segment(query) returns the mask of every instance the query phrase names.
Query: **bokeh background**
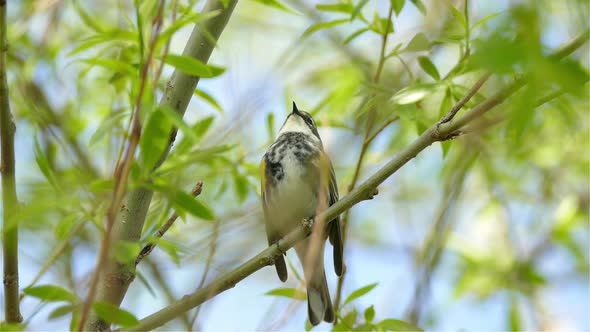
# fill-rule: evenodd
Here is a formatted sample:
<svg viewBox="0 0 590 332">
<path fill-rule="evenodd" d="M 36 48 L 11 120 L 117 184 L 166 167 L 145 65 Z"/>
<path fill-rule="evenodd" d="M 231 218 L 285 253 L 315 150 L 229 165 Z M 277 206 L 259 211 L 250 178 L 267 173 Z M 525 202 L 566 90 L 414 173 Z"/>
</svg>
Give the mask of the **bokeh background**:
<svg viewBox="0 0 590 332">
<path fill-rule="evenodd" d="M 197 144 L 188 144 L 182 132 L 158 175 L 166 184 L 188 192 L 197 180 L 205 182 L 200 198 L 217 216 L 212 223 L 187 214 L 172 227 L 159 247 L 142 263 L 121 307 L 141 319 L 240 264 L 267 246 L 260 208 L 258 162 L 289 112 L 291 101 L 313 114 L 336 171 L 341 197 L 348 191 L 366 134 L 367 113 L 375 109 L 379 126 L 399 116 L 379 133 L 367 150 L 360 170 L 359 184 L 447 112 L 486 69 L 495 73 L 462 113 L 493 94 L 519 74 L 530 75 L 530 84 L 494 110 L 467 134 L 449 142 L 433 144 L 382 184 L 375 199 L 361 202 L 350 211 L 345 256 L 347 272 L 342 291 L 344 298 L 361 287 L 376 283 L 374 290 L 342 307 L 342 317 L 356 310 L 355 326 L 363 324 L 365 310 L 373 305 L 376 321 L 391 318 L 407 321 L 429 330 L 452 331 L 543 330 L 590 331 L 589 223 L 590 121 L 587 78 L 589 59 L 587 42 L 563 63 L 550 60 L 549 53 L 589 29 L 587 1 L 387 1 L 381 0 L 342 2 L 339 10 L 326 10 L 328 1 L 239 1 L 209 63 L 226 68 L 224 74 L 201 81 L 183 119 L 190 126 L 209 126 Z M 115 59 L 136 65 L 138 50 L 132 41 L 119 37 L 122 31 L 134 31 L 136 13 L 132 1 L 95 2 L 47 0 L 8 3 L 8 75 L 12 110 L 16 120 L 17 191 L 24 212 L 19 215 L 21 288 L 28 286 L 46 263 L 50 264 L 35 285 L 59 285 L 84 298 L 96 258 L 113 170 L 131 110 L 133 80 L 91 59 Z M 282 285 L 271 266 L 263 269 L 199 307 L 165 325 L 161 330 L 247 331 L 254 330 L 304 330 L 307 311 L 305 301 L 265 294 L 273 289 L 302 287 L 295 273 L 301 269 L 292 251 L 287 256 L 292 265 L 289 280 Z M 54 312 L 65 303 L 44 302 L 28 295 L 21 302 L 27 330 L 69 330 L 72 312 Z M 167 196 L 155 193 L 144 231 L 145 239 L 172 211 Z M 385 61 L 378 83 L 374 81 L 383 40 L 378 24 L 387 17 L 391 3 L 404 4 L 399 13 L 394 12 L 385 52 L 394 54 Z M 180 54 L 193 27 L 188 23 L 172 35 L 169 53 Z M 400 89 L 422 87 L 425 95 L 408 103 L 395 103 Z M 203 1 L 178 1 L 177 15 L 201 11 Z M 326 254 L 328 282 L 334 299 L 338 281 L 332 270 L 330 246 Z M 154 93 L 156 101 L 174 68 L 166 65 Z M 84 44 L 104 31 L 113 31 L 112 40 Z M 418 33 L 427 38 L 414 52 L 407 47 Z M 166 2 L 165 27 L 171 24 L 172 3 Z M 429 59 L 439 77 L 431 73 L 418 57 Z M 333 325 L 323 323 L 313 330 L 331 330 Z M 352 33 L 366 28 L 357 38 L 346 41 Z M 462 29 L 464 21 L 470 26 L 468 37 Z M 361 8 L 352 21 L 351 9 Z M 456 68 L 464 57 L 467 64 Z"/>
</svg>

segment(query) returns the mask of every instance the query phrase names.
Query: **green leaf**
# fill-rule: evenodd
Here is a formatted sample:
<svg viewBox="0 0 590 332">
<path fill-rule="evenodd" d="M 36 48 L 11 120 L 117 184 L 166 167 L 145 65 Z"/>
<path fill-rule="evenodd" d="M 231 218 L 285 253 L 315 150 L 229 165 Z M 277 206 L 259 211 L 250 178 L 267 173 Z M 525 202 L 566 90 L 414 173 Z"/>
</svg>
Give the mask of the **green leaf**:
<svg viewBox="0 0 590 332">
<path fill-rule="evenodd" d="M 285 297 L 286 297 L 298 300 L 306 300 L 306 293 L 303 291 L 293 288 L 279 288 L 266 292 L 265 295 L 267 295 Z"/>
<path fill-rule="evenodd" d="M 419 11 L 424 15 L 428 14 L 427 13 L 427 10 L 425 6 L 422 1 L 423 0 L 410 0 Z"/>
<path fill-rule="evenodd" d="M 64 316 L 72 312 L 77 309 L 78 305 L 64 305 L 56 308 L 49 313 L 48 318 L 50 320 L 56 319 Z"/>
<path fill-rule="evenodd" d="M 366 294 L 376 287 L 378 283 L 375 283 L 368 285 L 358 289 L 352 292 L 346 299 L 343 303 L 343 306 L 358 298 L 359 298 Z"/>
<path fill-rule="evenodd" d="M 192 128 L 194 132 L 197 137 L 202 138 L 206 132 L 207 132 L 214 120 L 214 116 L 210 116 L 202 119 L 195 124 Z"/>
<path fill-rule="evenodd" d="M 61 188 L 50 165 L 48 160 L 42 150 L 39 144 L 37 137 L 35 136 L 34 142 L 35 146 L 35 159 L 38 166 L 41 171 L 45 177 L 49 182 L 54 189 L 61 192 Z"/>
<path fill-rule="evenodd" d="M 194 95 L 198 96 L 204 100 L 216 109 L 221 113 L 223 113 L 223 110 L 219 103 L 216 101 L 214 97 L 202 90 L 198 89 L 196 89 L 194 93 Z"/>
<path fill-rule="evenodd" d="M 407 52 L 414 52 L 425 51 L 430 50 L 431 46 L 431 44 L 427 37 L 423 34 L 425 33 L 419 32 L 421 33 L 416 34 L 408 44 L 400 53 Z"/>
<path fill-rule="evenodd" d="M 477 22 L 470 27 L 471 31 L 475 30 L 475 29 L 484 24 L 490 20 L 502 14 L 501 12 L 497 13 L 496 13 L 489 15 L 482 19 Z"/>
<path fill-rule="evenodd" d="M 131 327 L 137 325 L 139 322 L 135 316 L 131 312 L 127 311 L 109 303 L 103 302 L 97 302 L 92 305 L 94 311 L 99 317 L 107 322 L 113 323 L 118 325 L 122 327 Z"/>
<path fill-rule="evenodd" d="M 52 285 L 43 285 L 39 286 L 31 287 L 24 289 L 24 294 L 41 299 L 42 301 L 53 302 L 59 302 L 63 301 L 70 302 L 74 302 L 78 300 L 77 296 L 68 290 L 60 286 Z"/>
<path fill-rule="evenodd" d="M 298 14 L 296 11 L 286 6 L 277 0 L 253 0 L 266 6 L 280 10 L 289 13 L 294 14 Z"/>
<path fill-rule="evenodd" d="M 357 30 L 348 36 L 343 42 L 344 46 L 345 45 L 349 43 L 354 39 L 364 33 L 370 30 L 368 27 L 366 27 L 358 30 Z"/>
<path fill-rule="evenodd" d="M 359 14 L 362 10 L 364 6 L 368 3 L 369 0 L 360 0 L 358 4 L 355 7 L 351 15 L 351 20 L 354 20 Z"/>
<path fill-rule="evenodd" d="M 161 108 L 156 108 L 150 115 L 145 126 L 145 128 L 141 136 L 139 144 L 141 152 L 141 161 L 145 169 L 150 170 L 155 166 L 162 156 L 170 141 L 170 137 L 173 128 L 172 121 L 169 117 L 165 115 Z"/>
<path fill-rule="evenodd" d="M 234 184 L 235 189 L 238 200 L 241 203 L 246 199 L 249 191 L 248 182 L 246 177 L 242 175 L 237 172 L 233 172 L 233 176 Z"/>
<path fill-rule="evenodd" d="M 111 113 L 107 115 L 107 117 L 100 121 L 100 124 L 96 131 L 94 132 L 89 141 L 89 146 L 92 146 L 105 137 L 105 135 L 116 127 L 120 127 L 120 123 L 122 119 L 129 116 L 131 113 L 119 110 Z"/>
<path fill-rule="evenodd" d="M 77 0 L 76 1 L 72 1 L 73 6 L 76 11 L 84 23 L 90 28 L 95 31 L 99 32 L 103 32 L 104 30 L 103 26 L 97 20 L 99 16 L 97 15 L 89 15 L 80 5 Z"/>
<path fill-rule="evenodd" d="M 374 318 L 375 314 L 374 306 L 372 305 L 371 304 L 364 312 L 364 314 L 365 322 L 368 323 L 372 322 Z"/>
<path fill-rule="evenodd" d="M 347 19 L 339 19 L 335 20 L 326 22 L 322 22 L 315 24 L 311 25 L 302 35 L 302 39 L 320 30 L 329 28 L 345 23 L 349 22 L 349 20 Z"/>
<path fill-rule="evenodd" d="M 342 317 L 341 321 L 347 328 L 347 330 L 349 330 L 356 325 L 358 314 L 356 308 L 352 308 L 354 309 L 349 312 L 343 317 Z"/>
<path fill-rule="evenodd" d="M 376 12 L 375 11 L 373 20 L 369 25 L 369 29 L 381 35 L 385 34 L 385 33 L 387 29 L 387 33 L 391 33 L 394 31 L 393 22 L 387 18 L 380 18 Z"/>
<path fill-rule="evenodd" d="M 405 0 L 390 0 L 394 11 L 396 14 L 398 17 L 403 8 L 405 4 Z"/>
<path fill-rule="evenodd" d="M 519 310 L 518 306 L 518 302 L 516 296 L 512 296 L 511 299 L 509 309 L 509 330 L 512 331 L 520 331 L 522 330 L 521 319 Z"/>
<path fill-rule="evenodd" d="M 266 121 L 267 129 L 270 141 L 271 140 L 273 140 L 275 136 L 275 117 L 274 113 L 268 113 Z"/>
<path fill-rule="evenodd" d="M 180 208 L 186 211 L 192 215 L 204 220 L 211 221 L 215 220 L 215 216 L 212 210 L 208 207 L 199 201 L 191 195 L 185 192 L 180 190 L 175 190 L 173 198 L 173 204 L 177 209 Z"/>
<path fill-rule="evenodd" d="M 111 71 L 123 74 L 132 75 L 136 75 L 137 73 L 136 69 L 134 66 L 124 62 L 112 59 L 90 58 L 86 58 L 88 59 L 84 59 L 78 60 L 81 62 L 89 64 L 89 65 L 102 67 Z"/>
<path fill-rule="evenodd" d="M 468 26 L 467 21 L 464 15 L 454 6 L 450 3 L 449 2 L 449 7 L 454 16 L 459 20 L 460 23 L 464 28 L 466 32 L 468 30 Z"/>
<path fill-rule="evenodd" d="M 327 12 L 338 12 L 350 14 L 354 11 L 354 8 L 352 4 L 348 3 L 336 3 L 334 4 L 320 4 L 316 5 L 316 9 Z"/>
<path fill-rule="evenodd" d="M 386 319 L 382 321 L 377 325 L 388 331 L 401 331 L 399 332 L 408 331 L 417 331 L 422 332 L 424 331 L 420 328 L 410 323 L 395 319 Z"/>
<path fill-rule="evenodd" d="M 440 79 L 440 75 L 436 67 L 428 57 L 424 56 L 419 56 L 418 59 L 419 64 L 422 69 L 430 76 L 437 81 L 441 80 Z"/>
<path fill-rule="evenodd" d="M 199 138 L 194 132 L 186 123 L 180 115 L 170 107 L 166 105 L 162 105 L 157 107 L 164 115 L 168 117 L 173 126 L 180 129 L 187 138 L 193 143 L 199 142 Z"/>
<path fill-rule="evenodd" d="M 391 97 L 391 101 L 395 103 L 400 105 L 411 104 L 421 100 L 426 97 L 426 96 L 435 92 L 437 88 L 437 85 L 431 84 L 415 84 L 399 91 Z"/>
<path fill-rule="evenodd" d="M 158 44 L 165 44 L 177 31 L 186 26 L 192 24 L 198 23 L 198 22 L 210 19 L 220 14 L 222 10 L 214 10 L 205 14 L 197 13 L 193 13 L 189 14 L 184 17 L 178 19 L 172 24 L 158 35 Z M 222 2 L 225 8 L 226 4 Z M 223 0 L 228 1 L 230 0 Z"/>
<path fill-rule="evenodd" d="M 165 58 L 164 62 L 189 75 L 196 76 L 204 78 L 209 78 L 218 76 L 222 74 L 225 70 L 225 68 L 220 67 L 206 64 L 196 59 L 189 56 L 168 54 Z"/>
<path fill-rule="evenodd" d="M 117 262 L 125 264 L 134 261 L 141 248 L 139 243 L 130 241 L 121 240 L 116 242 L 115 249 L 110 251 L 110 252 L 114 257 Z"/>
</svg>

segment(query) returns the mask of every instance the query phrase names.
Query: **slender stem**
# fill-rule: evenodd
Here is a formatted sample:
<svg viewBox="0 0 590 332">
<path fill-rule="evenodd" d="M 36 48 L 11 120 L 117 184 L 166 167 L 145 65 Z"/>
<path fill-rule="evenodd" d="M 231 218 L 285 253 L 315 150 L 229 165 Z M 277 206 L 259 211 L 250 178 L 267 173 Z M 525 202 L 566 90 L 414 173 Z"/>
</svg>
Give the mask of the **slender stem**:
<svg viewBox="0 0 590 332">
<path fill-rule="evenodd" d="M 134 111 L 132 115 L 132 122 L 130 135 L 125 154 L 122 159 L 118 161 L 113 177 L 115 181 L 115 185 L 113 191 L 113 196 L 106 215 L 106 227 L 101 242 L 98 260 L 90 282 L 88 294 L 82 308 L 78 329 L 80 332 L 84 329 L 90 309 L 96 295 L 100 274 L 109 256 L 109 250 L 112 244 L 112 230 L 127 187 L 127 180 L 129 175 L 141 134 L 140 112 L 143 104 L 143 97 L 148 78 L 149 68 L 153 55 L 158 35 L 163 21 L 162 16 L 163 12 L 164 0 L 161 0 L 154 24 L 154 28 L 147 57 L 144 62 L 141 68 L 139 89 L 136 99 Z"/>
<path fill-rule="evenodd" d="M 372 106 L 368 113 L 366 129 L 360 153 L 356 163 L 352 179 L 348 189 L 349 193 L 356 186 L 364 160 L 366 153 L 375 137 L 386 127 L 395 120 L 391 121 L 380 129 L 373 135 L 371 134 L 376 116 L 376 111 L 375 106 Z M 388 40 L 390 26 L 392 19 L 394 9 L 393 6 L 393 2 L 390 2 L 386 25 L 383 33 L 379 59 L 376 71 L 373 80 L 375 84 L 379 83 L 386 58 L 385 54 Z M 342 290 L 346 275 L 346 271 L 348 267 L 346 267 L 338 280 L 337 290 L 334 302 L 334 308 L 337 313 L 338 311 L 342 295 Z M 346 211 L 342 218 L 343 249 L 346 243 L 348 227 L 349 211 Z M 334 326 L 338 323 L 338 319 L 335 319 Z"/>
<path fill-rule="evenodd" d="M 162 237 L 174 223 L 178 219 L 178 215 L 175 211 L 167 220 L 155 233 L 153 237 L 158 239 Z M 137 265 L 146 257 L 153 251 L 157 244 L 156 242 L 150 242 L 144 246 L 140 252 L 137 256 L 135 260 L 135 265 Z M 202 191 L 203 182 L 199 180 L 193 189 L 191 193 L 193 197 L 197 197 Z"/>
<path fill-rule="evenodd" d="M 15 177 L 15 160 L 14 137 L 16 129 L 13 117 L 10 110 L 7 81 L 6 66 L 6 55 L 8 51 L 6 18 L 7 14 L 7 4 L 5 0 L 0 0 L 0 143 L 1 147 L 0 168 L 2 179 L 3 224 L 2 231 L 3 253 L 3 274 L 5 318 L 8 323 L 17 323 L 22 321 L 19 305 L 18 246 L 18 224 L 13 220 L 19 204 L 17 199 Z"/>
</svg>

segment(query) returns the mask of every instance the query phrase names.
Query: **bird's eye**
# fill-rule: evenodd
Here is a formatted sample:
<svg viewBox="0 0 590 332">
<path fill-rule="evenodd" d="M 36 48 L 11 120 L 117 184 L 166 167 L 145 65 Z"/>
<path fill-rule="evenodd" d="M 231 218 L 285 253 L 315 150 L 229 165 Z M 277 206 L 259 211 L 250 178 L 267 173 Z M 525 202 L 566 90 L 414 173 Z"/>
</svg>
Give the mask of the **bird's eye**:
<svg viewBox="0 0 590 332">
<path fill-rule="evenodd" d="M 308 115 L 307 114 L 304 118 L 305 121 L 308 125 L 313 126 L 314 124 L 313 119 Z"/>
</svg>

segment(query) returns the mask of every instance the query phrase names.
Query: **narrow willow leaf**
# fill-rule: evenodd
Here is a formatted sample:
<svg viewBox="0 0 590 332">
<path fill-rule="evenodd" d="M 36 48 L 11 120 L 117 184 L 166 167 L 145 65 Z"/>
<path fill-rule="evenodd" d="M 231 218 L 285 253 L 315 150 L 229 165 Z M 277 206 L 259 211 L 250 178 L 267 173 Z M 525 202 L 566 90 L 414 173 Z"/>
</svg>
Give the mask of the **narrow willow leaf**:
<svg viewBox="0 0 590 332">
<path fill-rule="evenodd" d="M 289 13 L 294 14 L 298 14 L 296 11 L 288 7 L 279 1 L 277 0 L 253 0 L 266 6 L 280 10 Z"/>
<path fill-rule="evenodd" d="M 364 312 L 365 323 L 371 323 L 373 320 L 375 316 L 375 310 L 373 305 L 370 305 Z"/>
<path fill-rule="evenodd" d="M 212 106 L 221 113 L 223 113 L 223 109 L 213 96 L 212 96 L 204 91 L 199 89 L 195 89 L 194 95 L 198 96 L 204 100 Z"/>
<path fill-rule="evenodd" d="M 225 68 L 204 64 L 204 63 L 196 59 L 189 56 L 168 54 L 165 59 L 164 62 L 187 74 L 191 75 L 205 78 L 209 78 L 221 75 L 225 70 Z"/>
<path fill-rule="evenodd" d="M 468 26 L 467 21 L 465 17 L 455 6 L 450 3 L 449 2 L 449 7 L 454 16 L 458 19 L 460 23 L 464 28 L 466 30 L 468 30 Z"/>
<path fill-rule="evenodd" d="M 23 289 L 26 295 L 38 298 L 43 301 L 52 302 L 60 302 L 64 301 L 69 302 L 74 302 L 78 300 L 77 296 L 68 290 L 60 286 L 54 285 L 41 285 Z"/>
<path fill-rule="evenodd" d="M 128 263 L 133 261 L 139 252 L 141 248 L 140 249 L 140 244 L 136 242 L 120 240 L 116 244 L 114 250 L 111 250 L 111 253 L 114 257 L 117 262 L 124 264 Z"/>
<path fill-rule="evenodd" d="M 97 15 L 89 15 L 81 6 L 78 2 L 78 0 L 74 1 L 72 1 L 73 6 L 76 11 L 82 20 L 88 27 L 97 32 L 103 32 L 104 28 L 101 23 L 97 20 L 99 16 Z"/>
<path fill-rule="evenodd" d="M 118 72 L 129 75 L 136 75 L 137 71 L 135 67 L 125 62 L 112 59 L 90 58 L 82 59 L 78 61 L 94 66 L 99 66 L 110 70 L 114 72 Z"/>
<path fill-rule="evenodd" d="M 387 18 L 382 18 L 378 16 L 377 12 L 375 12 L 374 15 L 373 20 L 369 25 L 369 29 L 381 35 L 387 33 L 385 32 L 390 33 L 394 32 L 394 29 L 393 22 Z"/>
<path fill-rule="evenodd" d="M 345 45 L 349 43 L 356 38 L 366 32 L 370 30 L 368 27 L 365 27 L 355 31 L 344 40 L 343 43 Z"/>
<path fill-rule="evenodd" d="M 157 108 L 167 117 L 175 127 L 180 129 L 187 138 L 194 143 L 198 142 L 199 138 L 195 133 L 186 123 L 181 116 L 170 107 L 166 105 L 162 105 Z"/>
<path fill-rule="evenodd" d="M 64 305 L 56 308 L 49 313 L 48 318 L 50 320 L 56 319 L 64 316 L 68 314 L 73 312 L 79 306 L 75 305 Z"/>
<path fill-rule="evenodd" d="M 428 14 L 427 13 L 427 10 L 422 0 L 410 0 L 419 11 L 424 15 Z"/>
<path fill-rule="evenodd" d="M 415 331 L 422 332 L 424 331 L 420 328 L 410 323 L 402 321 L 403 320 L 393 319 L 386 319 L 377 324 L 377 325 L 387 331 L 397 331 L 401 332 L 408 331 Z"/>
<path fill-rule="evenodd" d="M 266 292 L 265 295 L 267 295 L 285 297 L 286 297 L 298 300 L 306 300 L 306 293 L 303 291 L 293 288 L 279 288 Z"/>
<path fill-rule="evenodd" d="M 352 292 L 346 299 L 343 303 L 343 306 L 355 300 L 356 299 L 361 297 L 369 292 L 377 286 L 377 282 L 369 285 L 360 288 Z"/>
<path fill-rule="evenodd" d="M 238 197 L 238 201 L 241 203 L 246 199 L 249 191 L 248 183 L 247 178 L 243 175 L 242 175 L 237 172 L 233 172 L 234 187 L 236 192 L 236 196 Z"/>
<path fill-rule="evenodd" d="M 355 6 L 354 10 L 351 15 L 351 20 L 353 20 L 359 15 L 363 8 L 368 2 L 370 0 L 360 0 L 358 4 Z"/>
<path fill-rule="evenodd" d="M 431 46 L 431 44 L 427 37 L 423 33 L 419 32 L 421 33 L 416 34 L 404 49 L 400 51 L 400 53 L 407 52 L 417 52 L 430 50 Z"/>
<path fill-rule="evenodd" d="M 306 30 L 302 35 L 302 38 L 308 37 L 310 35 L 320 30 L 329 28 L 345 23 L 349 22 L 349 20 L 347 19 L 339 19 L 337 20 L 336 20 L 314 24 L 307 29 Z"/>
<path fill-rule="evenodd" d="M 350 14 L 354 11 L 354 7 L 352 4 L 348 3 L 336 3 L 334 4 L 320 4 L 316 5 L 316 9 L 327 12 L 338 12 Z"/>
<path fill-rule="evenodd" d="M 495 13 L 487 16 L 483 18 L 471 26 L 471 31 L 475 30 L 475 29 L 484 24 L 490 20 L 502 14 L 502 12 L 498 12 L 500 13 Z"/>
<path fill-rule="evenodd" d="M 34 153 L 36 162 L 39 168 L 45 177 L 49 182 L 54 189 L 61 192 L 61 188 L 49 163 L 46 157 L 39 144 L 37 137 L 35 136 L 34 142 L 35 144 L 35 149 Z"/>
<path fill-rule="evenodd" d="M 405 88 L 399 91 L 393 96 L 391 100 L 395 103 L 401 105 L 409 104 L 414 103 L 421 100 L 428 95 L 436 91 L 437 87 L 435 84 L 418 84 Z"/>
<path fill-rule="evenodd" d="M 116 324 L 122 327 L 131 327 L 137 325 L 139 322 L 137 318 L 131 313 L 127 311 L 109 303 L 103 302 L 95 302 L 92 307 L 97 316 L 108 322 Z"/>
<path fill-rule="evenodd" d="M 434 79 L 438 81 L 440 80 L 440 75 L 436 67 L 428 57 L 424 56 L 419 56 L 418 59 L 419 64 L 422 69 L 430 76 Z"/>
<path fill-rule="evenodd" d="M 116 111 L 106 116 L 106 118 L 101 121 L 99 126 L 95 132 L 92 135 L 89 141 L 89 147 L 94 145 L 103 138 L 105 137 L 105 135 L 115 128 L 120 127 L 120 121 L 124 118 L 130 116 L 129 112 L 120 111 Z"/>
<path fill-rule="evenodd" d="M 215 220 L 215 216 L 212 210 L 201 202 L 191 195 L 183 191 L 179 190 L 174 190 L 173 192 L 172 203 L 177 209 L 180 208 L 185 211 L 192 215 L 204 220 L 211 221 Z"/>
<path fill-rule="evenodd" d="M 170 136 L 173 127 L 172 120 L 161 111 L 161 109 L 155 109 L 150 115 L 148 119 L 143 132 L 141 136 L 139 144 L 141 152 L 141 162 L 145 169 L 150 170 L 154 167 L 161 157 L 170 141 Z"/>
<path fill-rule="evenodd" d="M 405 4 L 405 0 L 390 0 L 394 11 L 396 14 L 396 16 L 399 16 Z"/>
</svg>

